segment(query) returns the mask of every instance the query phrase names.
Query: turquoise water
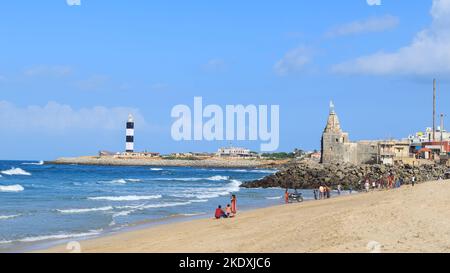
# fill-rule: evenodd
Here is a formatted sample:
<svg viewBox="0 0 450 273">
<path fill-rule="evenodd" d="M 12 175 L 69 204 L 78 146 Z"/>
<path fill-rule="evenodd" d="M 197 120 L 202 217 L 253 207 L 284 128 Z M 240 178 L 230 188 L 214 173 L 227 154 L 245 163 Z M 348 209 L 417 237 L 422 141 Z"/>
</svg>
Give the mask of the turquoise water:
<svg viewBox="0 0 450 273">
<path fill-rule="evenodd" d="M 274 170 L 240 169 L 209 169 L 178 167 L 127 167 L 63 165 L 44 165 L 40 162 L 8 161 L 0 161 L 0 251 L 21 251 L 31 247 L 78 238 L 88 238 L 119 231 L 143 223 L 156 223 L 176 219 L 189 219 L 195 217 L 212 217 L 214 210 L 219 204 L 224 206 L 229 202 L 231 194 L 236 194 L 238 199 L 238 209 L 243 210 L 274 205 L 283 203 L 283 189 L 244 189 L 239 187 L 242 182 L 261 178 L 274 172 Z M 313 197 L 310 191 L 304 192 L 306 199 Z"/>
</svg>

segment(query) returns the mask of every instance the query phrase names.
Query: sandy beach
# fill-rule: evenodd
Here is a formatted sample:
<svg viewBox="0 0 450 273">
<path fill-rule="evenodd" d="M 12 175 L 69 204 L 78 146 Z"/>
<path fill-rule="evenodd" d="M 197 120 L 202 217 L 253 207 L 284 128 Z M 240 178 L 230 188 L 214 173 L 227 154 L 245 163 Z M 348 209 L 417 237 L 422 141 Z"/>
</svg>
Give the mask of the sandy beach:
<svg viewBox="0 0 450 273">
<path fill-rule="evenodd" d="M 342 197 L 323 201 L 313 201 L 300 204 L 283 205 L 240 213 L 237 218 L 220 220 L 204 219 L 164 225 L 140 230 L 127 232 L 81 242 L 82 252 L 245 252 L 279 253 L 294 252 L 298 253 L 309 252 L 318 253 L 339 252 L 369 252 L 378 248 L 380 252 L 450 252 L 450 180 L 420 184 L 415 187 L 405 186 L 397 190 L 374 192 Z M 44 252 L 67 252 L 64 245 L 46 250 Z"/>
</svg>

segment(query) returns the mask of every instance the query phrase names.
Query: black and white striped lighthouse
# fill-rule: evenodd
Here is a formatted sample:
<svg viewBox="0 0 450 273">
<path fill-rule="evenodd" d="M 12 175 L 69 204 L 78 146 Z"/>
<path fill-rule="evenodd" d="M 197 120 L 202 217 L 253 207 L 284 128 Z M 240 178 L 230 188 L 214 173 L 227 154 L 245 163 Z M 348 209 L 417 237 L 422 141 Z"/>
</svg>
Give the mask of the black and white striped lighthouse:
<svg viewBox="0 0 450 273">
<path fill-rule="evenodd" d="M 128 119 L 126 125 L 126 152 L 129 153 L 133 153 L 134 151 L 134 120 L 132 115 L 130 114 L 128 117 Z"/>
</svg>

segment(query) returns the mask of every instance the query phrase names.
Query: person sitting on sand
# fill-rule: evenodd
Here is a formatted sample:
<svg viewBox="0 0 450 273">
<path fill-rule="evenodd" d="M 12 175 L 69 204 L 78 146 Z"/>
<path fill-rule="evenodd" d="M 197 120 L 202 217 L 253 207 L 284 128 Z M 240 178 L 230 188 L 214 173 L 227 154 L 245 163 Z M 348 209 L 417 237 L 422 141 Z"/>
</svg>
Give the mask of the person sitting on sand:
<svg viewBox="0 0 450 273">
<path fill-rule="evenodd" d="M 215 212 L 215 218 L 217 219 L 224 218 L 228 218 L 226 214 L 222 209 L 221 205 L 219 205 Z"/>
<path fill-rule="evenodd" d="M 231 206 L 230 204 L 227 204 L 226 209 L 226 214 L 228 218 L 232 217 L 232 213 Z"/>
</svg>

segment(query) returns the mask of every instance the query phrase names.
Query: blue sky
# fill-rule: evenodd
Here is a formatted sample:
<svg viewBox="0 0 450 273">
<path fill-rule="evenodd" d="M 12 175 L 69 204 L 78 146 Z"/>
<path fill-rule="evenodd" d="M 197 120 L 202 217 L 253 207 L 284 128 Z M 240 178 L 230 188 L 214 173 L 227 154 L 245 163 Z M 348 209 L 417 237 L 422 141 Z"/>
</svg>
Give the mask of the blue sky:
<svg viewBox="0 0 450 273">
<path fill-rule="evenodd" d="M 16 0 L 3 3 L 0 12 L 0 121 L 2 125 L 0 159 L 52 159 L 57 157 L 95 154 L 99 150 L 122 151 L 124 147 L 124 123 L 130 111 L 136 115 L 136 149 L 167 153 L 177 151 L 214 151 L 225 142 L 174 142 L 169 132 L 173 121 L 169 113 L 175 104 L 192 105 L 194 96 L 202 96 L 205 104 L 257 104 L 280 105 L 280 151 L 289 151 L 295 148 L 319 149 L 321 133 L 327 117 L 329 100 L 334 100 L 343 127 L 353 140 L 391 138 L 402 138 L 431 125 L 431 85 L 433 77 L 439 78 L 439 96 L 438 111 L 448 113 L 450 101 L 448 80 L 450 76 L 450 0 L 382 0 L 380 5 L 369 5 L 367 0 L 323 1 L 292 0 L 280 1 L 108 1 L 81 0 L 81 5 L 68 5 L 66 0 L 40 1 Z M 234 143 L 257 150 L 260 142 Z"/>
</svg>

